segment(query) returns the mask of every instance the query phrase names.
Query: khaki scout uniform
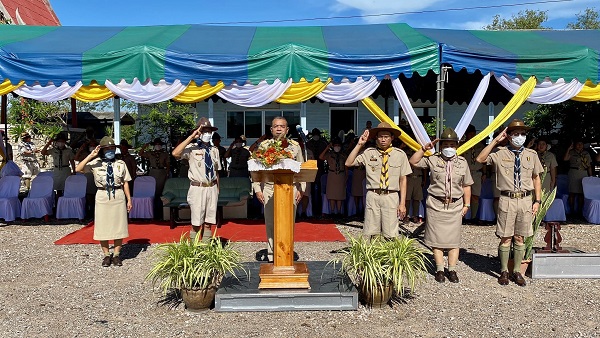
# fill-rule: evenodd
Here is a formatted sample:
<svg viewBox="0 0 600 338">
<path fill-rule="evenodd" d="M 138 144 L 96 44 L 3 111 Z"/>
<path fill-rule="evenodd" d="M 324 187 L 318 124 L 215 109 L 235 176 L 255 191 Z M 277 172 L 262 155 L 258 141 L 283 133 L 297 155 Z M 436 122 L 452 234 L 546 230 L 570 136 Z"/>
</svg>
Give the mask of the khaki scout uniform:
<svg viewBox="0 0 600 338">
<path fill-rule="evenodd" d="M 591 165 L 591 157 L 588 152 L 584 151 L 578 153 L 575 149 L 570 150 L 569 170 L 568 174 L 569 182 L 569 192 L 577 194 L 583 194 L 582 179 L 588 176 L 588 169 Z"/>
<path fill-rule="evenodd" d="M 440 154 L 436 154 L 422 159 L 414 166 L 424 169 L 429 169 L 430 173 L 430 184 L 428 188 L 428 196 L 426 202 L 427 213 L 425 235 L 425 244 L 435 248 L 460 248 L 461 236 L 462 215 L 461 213 L 464 203 L 463 197 L 464 193 L 463 187 L 473 185 L 473 179 L 466 159 L 461 156 L 454 156 L 450 161 L 446 161 Z M 447 179 L 446 167 L 449 163 L 452 166 L 450 191 L 446 191 L 445 183 Z"/>
<path fill-rule="evenodd" d="M 328 164 L 328 169 L 326 190 L 326 196 L 328 200 L 343 201 L 346 199 L 347 183 L 346 170 L 345 165 L 346 155 L 340 152 L 336 153 L 330 150 L 325 156 L 325 160 Z"/>
<path fill-rule="evenodd" d="M 117 160 L 113 162 L 114 189 L 114 197 L 112 192 L 107 191 L 107 168 L 109 162 L 96 158 L 84 166 L 84 173 L 92 173 L 97 190 L 95 197 L 95 205 L 94 232 L 93 239 L 102 241 L 127 238 L 129 236 L 128 231 L 128 219 L 126 205 L 126 197 L 123 190 L 123 186 L 124 182 L 130 182 L 131 178 L 126 165 L 122 160 Z"/>
<path fill-rule="evenodd" d="M 480 154 L 484 147 L 480 142 L 467 151 L 462 155 L 467 162 L 469 167 L 470 173 L 473 180 L 473 184 L 471 186 L 471 192 L 472 196 L 480 196 L 482 187 L 482 179 L 484 167 L 484 164 L 480 163 L 476 161 L 477 156 Z"/>
<path fill-rule="evenodd" d="M 423 177 L 424 173 L 422 169 L 417 167 L 411 166 L 412 172 L 411 174 L 407 175 L 407 182 L 406 201 L 413 201 L 411 200 L 419 201 L 423 201 Z M 406 151 L 407 157 L 410 158 L 415 153 L 412 149 Z M 413 210 L 413 215 L 418 215 L 419 210 Z M 407 216 L 409 211 L 407 210 Z"/>
<path fill-rule="evenodd" d="M 156 189 L 155 196 L 161 197 L 162 193 L 166 180 L 168 177 L 168 173 L 167 168 L 169 160 L 169 154 L 163 150 L 153 151 L 144 153 L 143 157 L 149 160 L 150 167 L 148 175 L 154 177 L 156 182 Z"/>
<path fill-rule="evenodd" d="M 67 147 L 63 149 L 52 147 L 49 151 L 53 159 L 53 190 L 64 191 L 65 182 L 68 176 L 72 174 L 71 161 L 75 160 L 74 159 L 74 154 L 71 148 Z"/>
<path fill-rule="evenodd" d="M 18 152 L 23 162 L 22 170 L 23 174 L 22 179 L 32 179 L 39 174 L 40 170 L 40 166 L 35 153 L 36 147 L 32 142 L 20 142 L 18 146 Z M 31 151 L 31 154 L 25 154 L 26 151 Z"/>
<path fill-rule="evenodd" d="M 274 200 L 273 202 L 274 187 L 272 182 L 253 182 L 252 186 L 254 192 L 262 192 L 264 197 L 264 213 L 268 243 L 267 241 L 267 252 L 269 261 L 273 261 L 274 225 Z M 291 152 L 294 159 L 299 162 L 303 162 L 303 157 L 300 146 L 295 140 L 288 140 L 289 146 L 285 149 Z M 304 182 L 294 183 L 293 197 L 294 199 L 294 208 L 293 213 L 295 222 L 296 210 L 296 202 L 295 198 L 297 190 L 304 194 L 307 185 Z M 258 147 L 265 146 L 266 142 L 271 142 L 271 140 L 264 140 Z"/>
<path fill-rule="evenodd" d="M 371 147 L 366 149 L 360 154 L 356 158 L 351 166 L 363 165 L 366 169 L 366 187 L 367 189 L 363 235 L 368 236 L 383 234 L 384 237 L 391 238 L 398 236 L 398 220 L 397 209 L 399 205 L 399 197 L 398 193 L 400 189 L 399 182 L 401 176 L 405 176 L 412 173 L 406 154 L 402 150 L 395 148 L 390 152 L 388 160 L 389 169 L 388 173 L 389 177 L 389 186 L 387 190 L 380 190 L 380 183 L 383 155 L 375 148 Z"/>
<path fill-rule="evenodd" d="M 539 159 L 545 174 L 544 180 L 542 182 L 542 190 L 548 193 L 555 187 L 551 187 L 551 172 L 550 174 L 551 169 L 558 167 L 558 163 L 554 154 L 548 151 L 543 152 L 545 153 L 538 153 Z M 544 175 L 543 173 L 539 175 Z"/>
<path fill-rule="evenodd" d="M 514 172 L 515 154 L 506 147 L 499 147 L 497 151 L 489 155 L 487 159 L 487 164 L 493 165 L 496 177 L 496 184 L 501 193 L 498 209 L 496 235 L 500 237 L 510 237 L 516 235 L 527 237 L 533 235 L 532 222 L 532 198 L 535 194 L 533 182 L 533 177 L 539 175 L 543 169 L 537 154 L 534 150 L 524 148 L 520 155 L 521 171 L 521 187 L 519 191 L 515 190 L 514 181 Z"/>
<path fill-rule="evenodd" d="M 191 212 L 191 224 L 197 227 L 201 226 L 205 223 L 216 224 L 216 218 L 218 198 L 218 190 L 217 179 L 218 171 L 222 169 L 218 149 L 213 146 L 210 147 L 208 155 L 205 149 L 200 148 L 196 143 L 190 143 L 182 152 L 181 158 L 189 161 L 188 177 L 190 180 L 190 187 L 188 191 L 187 199 Z M 205 156 L 211 156 L 213 167 L 213 176 L 207 177 L 205 162 Z"/>
</svg>

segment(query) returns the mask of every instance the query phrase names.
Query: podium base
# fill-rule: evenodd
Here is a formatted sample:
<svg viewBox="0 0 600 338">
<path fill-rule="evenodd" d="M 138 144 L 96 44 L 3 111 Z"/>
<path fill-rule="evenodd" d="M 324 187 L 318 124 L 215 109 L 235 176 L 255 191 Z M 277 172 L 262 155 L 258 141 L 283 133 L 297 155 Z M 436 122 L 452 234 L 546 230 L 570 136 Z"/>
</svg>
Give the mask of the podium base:
<svg viewBox="0 0 600 338">
<path fill-rule="evenodd" d="M 258 288 L 261 289 L 310 289 L 310 285 L 308 280 L 309 272 L 306 263 L 300 262 L 296 262 L 293 266 L 287 267 L 276 267 L 270 263 L 262 263 L 259 271 L 260 281 Z"/>
</svg>

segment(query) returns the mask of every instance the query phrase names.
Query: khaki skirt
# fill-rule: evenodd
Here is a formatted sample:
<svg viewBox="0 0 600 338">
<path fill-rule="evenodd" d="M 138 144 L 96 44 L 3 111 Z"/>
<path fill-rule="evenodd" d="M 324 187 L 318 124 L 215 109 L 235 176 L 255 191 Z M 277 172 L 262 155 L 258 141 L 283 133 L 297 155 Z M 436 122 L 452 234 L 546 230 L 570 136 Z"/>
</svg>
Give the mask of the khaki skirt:
<svg viewBox="0 0 600 338">
<path fill-rule="evenodd" d="M 101 241 L 127 238 L 129 236 L 128 231 L 128 218 L 126 206 L 126 197 L 122 188 L 115 191 L 115 196 L 113 197 L 111 192 L 110 200 L 106 190 L 98 190 L 95 197 L 95 208 L 94 231 L 93 239 Z"/>
<path fill-rule="evenodd" d="M 431 247 L 449 249 L 460 247 L 461 239 L 461 235 L 462 217 L 461 213 L 463 206 L 463 200 L 462 198 L 446 206 L 440 201 L 428 195 L 426 202 L 427 212 L 425 235 L 425 244 Z"/>
</svg>

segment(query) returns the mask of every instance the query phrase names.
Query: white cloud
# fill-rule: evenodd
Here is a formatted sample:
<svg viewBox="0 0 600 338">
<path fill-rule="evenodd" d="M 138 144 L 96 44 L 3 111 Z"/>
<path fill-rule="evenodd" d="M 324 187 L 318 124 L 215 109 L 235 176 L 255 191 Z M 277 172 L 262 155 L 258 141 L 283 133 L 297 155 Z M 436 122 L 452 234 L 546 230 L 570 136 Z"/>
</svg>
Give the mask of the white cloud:
<svg viewBox="0 0 600 338">
<path fill-rule="evenodd" d="M 402 13 L 418 11 L 426 9 L 435 4 L 443 1 L 441 0 L 428 0 L 412 1 L 390 0 L 383 0 L 379 1 L 375 0 L 336 0 L 331 9 L 338 13 L 350 10 L 358 10 L 361 15 L 372 15 L 383 14 Z M 373 23 L 396 22 L 401 21 L 402 15 L 382 15 L 362 18 L 367 23 Z"/>
</svg>

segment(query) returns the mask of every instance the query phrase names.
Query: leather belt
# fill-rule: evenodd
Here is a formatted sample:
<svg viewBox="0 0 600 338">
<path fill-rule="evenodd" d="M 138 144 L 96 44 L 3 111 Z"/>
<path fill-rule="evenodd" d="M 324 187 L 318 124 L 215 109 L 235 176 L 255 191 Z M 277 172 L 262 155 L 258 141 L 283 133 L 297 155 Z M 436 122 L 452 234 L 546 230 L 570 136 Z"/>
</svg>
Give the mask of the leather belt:
<svg viewBox="0 0 600 338">
<path fill-rule="evenodd" d="M 216 185 L 217 183 L 217 181 L 213 181 L 209 183 L 201 182 L 192 181 L 189 183 L 193 186 L 204 187 L 211 187 Z"/>
<path fill-rule="evenodd" d="M 97 187 L 97 190 L 107 190 L 107 188 L 105 187 Z M 115 190 L 120 189 L 122 189 L 122 186 L 115 186 L 114 188 Z"/>
<path fill-rule="evenodd" d="M 531 195 L 532 193 L 532 191 L 519 191 L 515 192 L 511 191 L 501 191 L 501 195 L 504 196 L 515 199 L 520 199 Z"/>
<path fill-rule="evenodd" d="M 388 194 L 397 193 L 397 191 L 385 189 L 369 189 L 367 190 L 375 193 L 379 195 Z"/>
<path fill-rule="evenodd" d="M 462 199 L 462 197 L 459 198 L 443 197 L 432 195 L 428 195 L 439 201 L 445 203 L 443 204 L 448 204 L 453 203 L 459 200 L 460 199 Z"/>
<path fill-rule="evenodd" d="M 54 166 L 54 168 L 65 168 L 70 166 L 68 165 L 65 165 L 61 166 Z"/>
</svg>

